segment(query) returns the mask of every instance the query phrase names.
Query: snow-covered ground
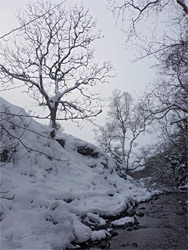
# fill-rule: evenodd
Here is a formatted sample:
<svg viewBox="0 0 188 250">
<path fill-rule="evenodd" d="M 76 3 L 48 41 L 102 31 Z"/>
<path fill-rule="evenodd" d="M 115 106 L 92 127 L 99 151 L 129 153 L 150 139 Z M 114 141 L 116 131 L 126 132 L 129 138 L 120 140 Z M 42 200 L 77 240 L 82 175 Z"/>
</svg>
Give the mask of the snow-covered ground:
<svg viewBox="0 0 188 250">
<path fill-rule="evenodd" d="M 95 146 L 72 136 L 62 133 L 58 133 L 54 141 L 49 136 L 49 128 L 36 122 L 26 114 L 22 108 L 13 105 L 1 98 L 0 100 L 1 108 L 1 116 L 0 120 L 1 130 L 1 143 L 0 147 L 1 163 L 0 199 L 1 205 L 0 215 L 1 235 L 1 249 L 46 249 L 61 249 L 71 248 L 71 242 L 83 242 L 90 239 L 95 240 L 99 240 L 109 234 L 110 230 L 92 230 L 92 224 L 105 225 L 107 215 L 117 215 L 122 211 L 136 203 L 148 199 L 152 194 L 145 189 L 136 185 L 131 177 L 126 180 L 119 177 L 115 170 L 115 165 L 111 158 Z M 113 224 L 126 223 L 128 219 L 124 220 Z"/>
</svg>

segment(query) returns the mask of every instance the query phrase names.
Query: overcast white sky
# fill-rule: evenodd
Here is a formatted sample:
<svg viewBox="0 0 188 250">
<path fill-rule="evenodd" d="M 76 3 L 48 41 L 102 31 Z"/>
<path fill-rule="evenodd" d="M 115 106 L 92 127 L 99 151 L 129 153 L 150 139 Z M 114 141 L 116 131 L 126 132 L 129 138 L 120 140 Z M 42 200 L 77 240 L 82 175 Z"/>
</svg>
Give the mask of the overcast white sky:
<svg viewBox="0 0 188 250">
<path fill-rule="evenodd" d="M 96 51 L 96 61 L 101 62 L 107 60 L 111 60 L 115 70 L 116 77 L 110 79 L 109 84 L 101 87 L 102 95 L 109 98 L 113 89 L 118 88 L 124 91 L 139 95 L 143 92 L 146 86 L 154 77 L 154 70 L 150 69 L 150 61 L 146 59 L 133 64 L 130 62 L 135 58 L 135 54 L 134 50 L 126 49 L 124 34 L 116 27 L 114 19 L 111 12 L 106 8 L 107 0 L 81 0 L 83 1 L 75 0 L 68 0 L 66 5 L 82 2 L 83 5 L 89 8 L 92 15 L 97 21 L 97 27 L 102 30 L 105 37 L 98 44 Z M 16 17 L 16 10 L 19 9 L 25 8 L 26 0 L 0 0 L 0 36 L 17 27 L 18 25 Z M 34 101 L 30 99 L 26 94 L 20 94 L 20 90 L 6 92 L 1 92 L 0 95 L 12 103 L 26 108 L 26 110 L 37 110 L 34 104 Z M 65 133 L 70 133 L 85 140 L 93 142 L 94 135 L 92 131 L 93 127 L 89 124 L 82 125 L 82 131 L 74 125 L 63 121 L 62 125 L 65 129 Z M 105 112 L 98 117 L 98 122 L 104 122 Z M 52 3 L 59 3 L 60 1 L 53 0 Z M 31 2 L 36 2 L 36 0 L 32 0 Z"/>
</svg>

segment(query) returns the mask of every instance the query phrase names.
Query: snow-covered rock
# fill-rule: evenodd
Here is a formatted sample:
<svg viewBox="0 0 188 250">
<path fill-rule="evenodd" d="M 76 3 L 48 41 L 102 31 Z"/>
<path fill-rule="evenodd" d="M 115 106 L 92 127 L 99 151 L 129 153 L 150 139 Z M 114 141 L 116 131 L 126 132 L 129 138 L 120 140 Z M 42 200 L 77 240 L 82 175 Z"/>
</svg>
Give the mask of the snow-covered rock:
<svg viewBox="0 0 188 250">
<path fill-rule="evenodd" d="M 116 220 L 110 223 L 113 225 L 116 226 L 120 226 L 130 223 L 134 223 L 135 221 L 133 217 L 125 216 L 127 217 L 124 217 L 120 219 Z"/>
<path fill-rule="evenodd" d="M 149 198 L 152 195 L 144 188 L 136 186 L 132 178 L 125 180 L 119 177 L 116 172 L 114 163 L 110 157 L 94 145 L 81 140 L 70 135 L 59 132 L 54 140 L 49 137 L 50 131 L 48 127 L 38 123 L 34 120 L 21 108 L 13 105 L 1 98 L 0 100 L 1 112 L 1 120 L 0 118 L 1 132 L 0 147 L 1 165 L 0 198 L 1 204 L 0 217 L 1 231 L 0 244 L 2 249 L 62 249 L 71 248 L 72 241 L 76 243 L 87 241 L 89 238 L 94 240 L 103 238 L 107 235 L 107 231 L 103 230 L 93 232 L 89 226 L 83 223 L 87 221 L 101 225 L 106 224 L 102 216 L 115 215 L 128 208 L 132 204 Z"/>
<path fill-rule="evenodd" d="M 102 239 L 106 238 L 107 235 L 110 235 L 109 232 L 108 232 L 105 230 L 100 230 L 98 231 L 93 231 L 91 235 L 91 240 L 94 241 L 98 241 Z"/>
</svg>

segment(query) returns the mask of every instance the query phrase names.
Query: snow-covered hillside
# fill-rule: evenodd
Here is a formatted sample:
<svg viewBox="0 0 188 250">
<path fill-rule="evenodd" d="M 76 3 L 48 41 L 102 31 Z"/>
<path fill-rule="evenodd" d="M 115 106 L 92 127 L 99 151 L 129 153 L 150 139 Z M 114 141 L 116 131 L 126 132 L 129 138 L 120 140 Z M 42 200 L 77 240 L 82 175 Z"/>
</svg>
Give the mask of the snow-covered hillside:
<svg viewBox="0 0 188 250">
<path fill-rule="evenodd" d="M 109 233 L 104 230 L 98 231 L 93 231 L 89 225 L 96 223 L 103 226 L 106 222 L 104 217 L 118 214 L 127 208 L 136 201 L 141 201 L 149 198 L 151 194 L 146 189 L 136 186 L 131 178 L 125 180 L 119 177 L 115 171 L 115 164 L 108 156 L 95 146 L 72 136 L 59 132 L 53 141 L 49 136 L 49 131 L 48 127 L 38 123 L 28 116 L 22 108 L 13 105 L 1 98 L 0 100 L 1 108 L 1 117 L 0 121 L 1 129 L 1 143 L 0 147 L 1 165 L 0 197 L 1 207 L 0 213 L 1 235 L 1 249 L 62 249 L 71 248 L 71 242 L 83 242 L 89 239 L 95 240 L 104 237 Z"/>
</svg>

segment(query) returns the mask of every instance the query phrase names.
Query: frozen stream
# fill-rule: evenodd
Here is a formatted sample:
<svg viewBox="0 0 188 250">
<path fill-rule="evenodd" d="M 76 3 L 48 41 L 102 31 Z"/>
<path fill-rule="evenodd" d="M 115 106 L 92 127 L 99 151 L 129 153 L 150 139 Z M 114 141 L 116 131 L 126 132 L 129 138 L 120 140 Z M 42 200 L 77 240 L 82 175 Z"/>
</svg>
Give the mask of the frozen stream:
<svg viewBox="0 0 188 250">
<path fill-rule="evenodd" d="M 187 210 L 186 206 L 187 196 L 187 192 L 179 192 L 175 193 L 168 193 L 160 195 L 157 199 L 153 199 L 148 202 L 139 204 L 135 209 L 135 216 L 138 220 L 139 224 L 131 226 L 125 228 L 115 229 L 118 235 L 107 241 L 102 242 L 98 245 L 91 246 L 88 248 L 82 248 L 84 249 L 97 250 L 101 249 L 118 250 L 134 249 L 145 250 L 150 250 L 154 249 L 161 250 L 169 250 L 174 249 L 183 250 L 187 249 L 188 244 L 187 219 Z"/>
</svg>

